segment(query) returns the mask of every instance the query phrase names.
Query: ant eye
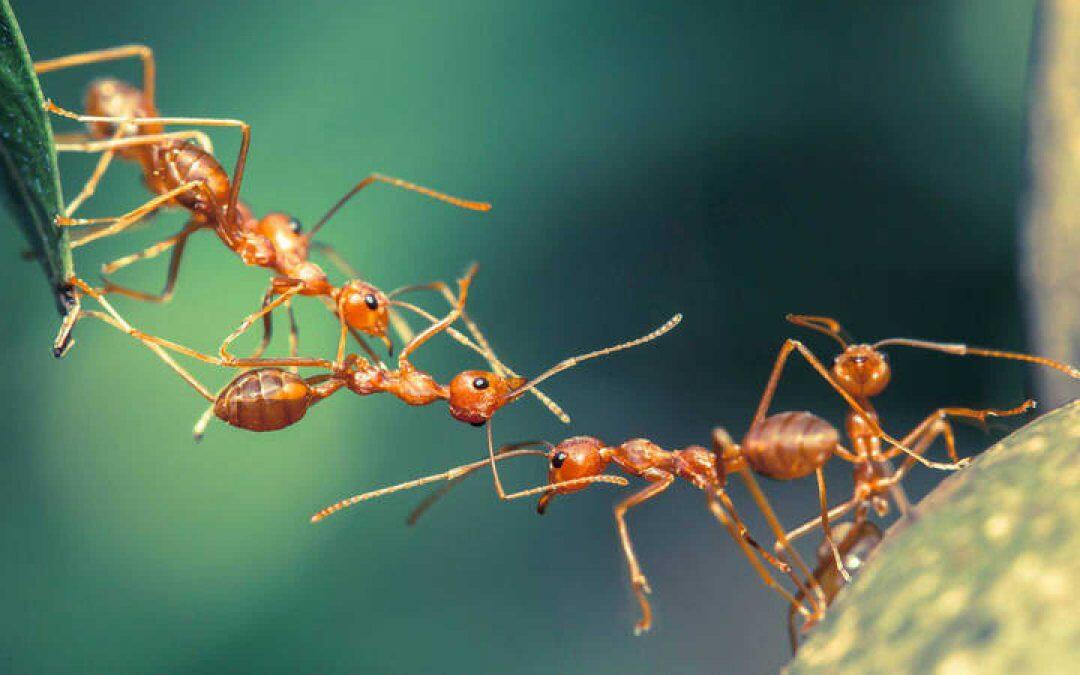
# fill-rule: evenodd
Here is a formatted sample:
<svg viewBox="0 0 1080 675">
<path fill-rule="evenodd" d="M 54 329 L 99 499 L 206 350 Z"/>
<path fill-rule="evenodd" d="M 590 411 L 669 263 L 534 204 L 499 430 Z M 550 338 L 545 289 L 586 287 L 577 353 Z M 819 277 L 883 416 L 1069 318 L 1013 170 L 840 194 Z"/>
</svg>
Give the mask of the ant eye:
<svg viewBox="0 0 1080 675">
<path fill-rule="evenodd" d="M 290 218 L 288 222 L 288 226 L 293 234 L 299 235 L 303 233 L 303 228 L 302 224 L 298 220 L 294 218 Z"/>
<path fill-rule="evenodd" d="M 551 459 L 551 463 L 552 467 L 557 469 L 562 467 L 564 463 L 567 458 L 567 453 L 560 451 L 553 455 Z"/>
<path fill-rule="evenodd" d="M 485 378 L 481 377 L 478 377 L 473 380 L 472 385 L 474 389 L 479 390 L 483 390 L 489 387 L 489 381 Z"/>
<path fill-rule="evenodd" d="M 367 307 L 372 310 L 377 310 L 379 307 L 379 301 L 374 295 L 370 293 L 364 296 L 364 301 Z"/>
</svg>

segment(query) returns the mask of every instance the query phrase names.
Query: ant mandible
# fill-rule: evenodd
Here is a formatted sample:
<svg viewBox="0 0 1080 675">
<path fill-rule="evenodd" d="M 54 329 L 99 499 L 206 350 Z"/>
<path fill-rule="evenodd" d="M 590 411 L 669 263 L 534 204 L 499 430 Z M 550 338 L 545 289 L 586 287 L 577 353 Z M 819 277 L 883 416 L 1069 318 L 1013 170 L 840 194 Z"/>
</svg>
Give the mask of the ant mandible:
<svg viewBox="0 0 1080 675">
<path fill-rule="evenodd" d="M 487 459 L 456 467 L 448 471 L 361 494 L 328 506 L 311 517 L 313 523 L 352 505 L 378 497 L 440 481 L 454 484 L 476 470 L 510 458 L 525 455 L 543 455 L 549 462 L 548 481 L 545 485 L 508 494 L 499 493 L 503 499 L 515 499 L 540 494 L 537 512 L 543 514 L 555 495 L 577 492 L 597 482 L 627 486 L 626 479 L 604 473 L 612 463 L 629 476 L 643 479 L 650 484 L 615 505 L 614 515 L 623 551 L 629 570 L 632 590 L 640 606 L 641 617 L 634 627 L 635 634 L 640 634 L 652 628 L 652 610 L 648 598 L 651 588 L 641 568 L 630 537 L 626 519 L 629 510 L 661 494 L 680 478 L 704 492 L 710 511 L 728 531 L 766 585 L 790 603 L 792 610 L 809 618 L 812 614 L 802 603 L 775 580 L 758 556 L 790 577 L 801 590 L 805 587 L 789 566 L 773 556 L 754 540 L 725 490 L 727 473 L 724 464 L 716 454 L 701 446 L 690 446 L 680 450 L 668 451 L 646 439 L 633 439 L 612 447 L 595 437 L 579 436 L 564 440 L 556 445 L 541 441 L 531 441 L 505 446 Z M 545 445 L 548 450 L 527 449 Z M 431 503 L 427 499 L 421 509 Z"/>
<path fill-rule="evenodd" d="M 321 297 L 373 357 L 358 332 L 380 338 L 391 348 L 386 332 L 391 319 L 388 298 L 374 286 L 355 277 L 339 288 L 331 285 L 321 267 L 309 260 L 310 247 L 322 249 L 336 265 L 342 260 L 331 247 L 313 242 L 312 238 L 331 217 L 364 187 L 379 182 L 410 190 L 469 210 L 488 211 L 491 204 L 460 199 L 395 178 L 372 174 L 348 191 L 306 234 L 298 220 L 282 213 L 271 213 L 259 219 L 238 199 L 250 144 L 250 125 L 240 120 L 159 116 L 154 102 L 156 70 L 152 51 L 146 46 L 134 45 L 56 58 L 34 64 L 38 73 L 138 56 L 143 62 L 143 89 L 112 79 L 97 80 L 87 91 L 87 115 L 75 114 L 46 101 L 47 111 L 88 124 L 94 141 L 57 144 L 60 151 L 104 153 L 82 191 L 57 220 L 60 226 L 101 226 L 72 241 L 72 249 L 124 230 L 162 206 L 176 205 L 191 212 L 192 218 L 182 231 L 140 252 L 109 263 L 101 270 L 109 291 L 149 302 L 166 302 L 171 298 L 187 238 L 198 229 L 210 229 L 247 264 L 267 268 L 276 274 L 263 298 L 264 309 L 276 294 L 286 303 L 296 294 Z M 110 218 L 72 218 L 73 213 L 93 192 L 116 154 L 141 165 L 148 188 L 158 196 L 126 214 Z M 125 288 L 108 281 L 110 274 L 136 261 L 154 257 L 174 247 L 164 291 L 157 295 Z M 165 125 L 196 125 L 240 128 L 242 139 L 231 179 L 211 153 L 207 141 L 200 147 L 188 139 L 206 139 L 202 131 L 165 132 Z M 64 323 L 53 347 L 59 357 L 69 348 L 73 319 Z M 269 313 L 264 311 L 266 331 L 259 355 L 269 339 Z M 295 321 L 292 336 L 295 343 Z"/>
</svg>

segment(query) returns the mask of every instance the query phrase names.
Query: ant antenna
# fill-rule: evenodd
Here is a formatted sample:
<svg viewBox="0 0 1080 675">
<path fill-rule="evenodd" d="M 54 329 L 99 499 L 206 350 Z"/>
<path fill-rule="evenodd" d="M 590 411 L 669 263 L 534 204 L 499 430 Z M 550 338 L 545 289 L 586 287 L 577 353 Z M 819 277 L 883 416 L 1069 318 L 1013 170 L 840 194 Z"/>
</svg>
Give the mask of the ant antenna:
<svg viewBox="0 0 1080 675">
<path fill-rule="evenodd" d="M 616 345 L 566 359 L 551 368 L 544 373 L 509 393 L 507 397 L 507 401 L 513 401 L 545 380 L 584 361 L 604 356 L 647 343 L 660 337 L 674 329 L 682 320 L 682 314 L 676 314 L 664 324 L 655 330 L 641 337 Z"/>
<path fill-rule="evenodd" d="M 1075 379 L 1080 379 L 1080 369 L 1062 362 L 1043 357 L 1014 352 L 971 347 L 961 343 L 943 343 L 907 338 L 888 338 L 877 342 L 872 345 L 875 349 L 886 346 L 905 346 L 963 356 L 971 355 L 1020 361 L 1042 365 L 1059 371 Z"/>
<path fill-rule="evenodd" d="M 447 471 L 361 494 L 342 500 L 323 509 L 311 517 L 310 522 L 315 523 L 337 512 L 361 502 L 435 482 L 444 481 L 453 481 L 489 464 L 493 461 L 489 458 L 456 467 Z M 529 455 L 548 456 L 545 451 L 530 448 L 509 451 L 494 457 L 496 462 L 516 457 Z"/>
<path fill-rule="evenodd" d="M 790 323 L 822 333 L 834 339 L 846 350 L 851 342 L 851 338 L 839 323 L 833 319 L 821 316 L 788 314 L 784 317 Z"/>
<path fill-rule="evenodd" d="M 460 466 L 445 472 L 428 476 L 403 483 L 354 496 L 336 503 L 321 510 L 310 518 L 310 522 L 316 523 L 335 513 L 358 503 L 393 493 L 444 480 L 452 481 L 488 464 L 524 455 L 535 455 L 547 457 L 547 452 L 533 449 L 522 449 L 508 452 L 501 455 Z M 604 475 L 597 475 L 544 485 L 514 493 L 510 498 L 516 498 L 551 492 L 565 488 L 574 488 L 596 483 L 606 483 L 625 487 L 629 482 L 620 476 Z"/>
<path fill-rule="evenodd" d="M 307 233 L 306 237 L 310 240 L 332 217 L 341 208 L 362 189 L 374 183 L 379 182 L 422 194 L 437 200 L 445 202 L 465 209 L 484 212 L 491 210 L 491 204 L 484 202 L 465 200 L 396 178 L 377 174 L 372 174 L 360 182 L 335 203 L 328 211 Z"/>
</svg>

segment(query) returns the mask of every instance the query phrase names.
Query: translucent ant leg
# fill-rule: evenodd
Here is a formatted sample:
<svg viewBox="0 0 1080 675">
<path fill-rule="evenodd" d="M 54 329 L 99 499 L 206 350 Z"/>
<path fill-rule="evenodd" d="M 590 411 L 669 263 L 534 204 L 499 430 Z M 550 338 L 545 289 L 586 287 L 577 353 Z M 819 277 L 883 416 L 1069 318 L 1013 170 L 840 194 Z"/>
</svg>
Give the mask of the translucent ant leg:
<svg viewBox="0 0 1080 675">
<path fill-rule="evenodd" d="M 653 483 L 615 505 L 614 514 L 621 543 L 629 570 L 632 590 L 639 603 L 642 616 L 633 629 L 636 636 L 651 629 L 652 617 L 651 606 L 646 596 L 652 592 L 647 579 L 642 572 L 630 538 L 625 518 L 627 511 L 665 491 L 676 480 L 673 475 L 664 473 Z"/>
<path fill-rule="evenodd" d="M 248 153 L 250 148 L 251 132 L 249 124 L 241 120 L 210 118 L 166 117 L 105 117 L 82 115 L 60 108 L 51 101 L 45 100 L 45 110 L 83 123 L 99 122 L 117 124 L 121 123 L 139 125 L 147 124 L 204 126 L 217 127 L 237 127 L 241 133 L 241 143 L 231 180 L 229 199 L 226 210 L 226 216 L 230 217 L 235 211 Z"/>
<path fill-rule="evenodd" d="M 57 151 L 62 152 L 94 153 L 101 152 L 109 152 L 117 149 L 145 145 L 154 145 L 173 140 L 194 140 L 208 153 L 213 154 L 213 143 L 205 132 L 198 130 L 187 130 L 152 134 L 136 135 L 120 138 L 120 130 L 114 138 L 103 140 L 87 140 L 75 142 L 57 142 Z M 122 120 L 125 118 L 116 118 Z"/>
<path fill-rule="evenodd" d="M 173 296 L 180 266 L 188 237 L 201 227 L 190 224 L 177 234 L 154 244 L 139 252 L 112 261 L 102 266 L 101 276 L 105 285 L 103 292 L 123 295 L 140 301 L 161 304 L 168 303 Z M 160 294 L 154 294 L 129 288 L 116 284 L 110 279 L 110 275 L 136 262 L 154 258 L 175 246 L 171 256 L 164 288 Z"/>
<path fill-rule="evenodd" d="M 733 521 L 732 517 L 716 499 L 714 495 L 709 495 L 707 502 L 710 511 L 728 531 L 749 561 L 766 586 L 776 592 L 788 602 L 793 612 L 797 612 L 805 616 L 811 616 L 809 612 L 798 599 L 777 583 L 768 569 L 763 566 L 755 553 L 755 549 L 760 552 L 760 546 L 751 547 L 751 541 L 744 537 L 745 526 L 737 527 Z M 800 588 L 805 587 L 788 567 L 787 574 L 792 577 Z"/>
<path fill-rule="evenodd" d="M 838 571 L 846 582 L 850 582 L 851 578 L 843 562 L 839 548 L 833 536 L 829 515 L 827 491 L 824 475 L 822 467 L 818 467 L 815 472 L 817 483 L 822 527 L 825 540 L 832 553 Z"/>
<path fill-rule="evenodd" d="M 290 357 L 297 358 L 299 353 L 299 331 L 298 326 L 291 301 L 285 303 L 286 311 L 289 323 L 289 331 L 288 340 Z M 297 367 L 291 367 L 290 370 L 295 373 L 299 371 Z"/>
<path fill-rule="evenodd" d="M 77 248 L 93 241 L 116 234 L 135 224 L 143 218 L 183 193 L 199 189 L 206 190 L 205 184 L 200 181 L 186 183 L 174 189 L 153 198 L 137 208 L 121 216 L 112 218 L 78 219 L 72 219 L 61 217 L 56 218 L 58 226 L 71 227 L 91 224 L 108 223 L 108 226 L 89 233 L 72 241 L 71 248 Z"/>
<path fill-rule="evenodd" d="M 494 372 L 504 378 L 520 376 L 499 359 L 488 341 L 475 323 L 463 309 L 460 318 L 479 347 L 473 349 L 482 355 L 489 364 Z M 430 283 L 408 286 L 396 289 L 389 294 L 391 298 L 404 293 L 419 290 L 434 290 L 440 293 L 452 307 L 456 302 L 456 298 L 447 283 L 440 281 Z M 568 423 L 569 419 L 564 410 L 552 399 L 539 389 L 534 387 L 529 391 L 560 420 Z M 447 331 L 451 336 L 460 343 L 468 347 L 473 348 L 467 343 L 455 336 L 456 331 Z"/>
<path fill-rule="evenodd" d="M 109 167 L 115 155 L 115 151 L 109 149 L 99 158 L 91 174 L 75 198 L 62 210 L 65 217 L 72 217 L 81 205 L 95 193 L 98 184 Z M 117 126 L 113 139 L 118 139 L 123 133 L 123 127 Z M 60 144 L 56 144 L 59 151 Z"/>
<path fill-rule="evenodd" d="M 823 517 L 819 516 L 787 532 L 785 536 L 788 542 L 792 542 L 802 537 L 821 526 Z M 828 510 L 828 517 L 830 521 L 835 521 L 856 507 L 860 502 L 859 497 L 853 497 L 852 499 Z"/>
<path fill-rule="evenodd" d="M 960 461 L 955 448 L 955 440 L 951 425 L 948 421 L 949 417 L 975 420 L 984 424 L 989 417 L 1004 417 L 1020 415 L 1029 411 L 1035 407 L 1035 401 L 1029 399 L 1017 407 L 1010 409 L 976 409 L 957 407 L 950 407 L 940 408 L 933 412 L 908 435 L 917 436 L 928 431 L 927 427 L 936 426 L 940 429 L 938 433 L 944 437 L 946 447 L 949 457 L 955 462 Z M 912 463 L 911 458 L 906 458 L 898 473 L 902 474 L 909 470 Z M 884 454 L 887 459 L 895 458 L 898 454 L 893 449 Z M 936 420 L 939 424 L 935 425 Z"/>
<path fill-rule="evenodd" d="M 788 339 L 783 344 L 779 352 L 767 385 L 751 425 L 756 425 L 764 419 L 775 393 L 780 377 L 789 358 L 793 352 L 797 352 L 845 401 L 854 411 L 862 416 L 871 424 L 876 435 L 929 468 L 952 471 L 962 468 L 965 463 L 949 464 L 932 462 L 914 453 L 902 443 L 885 432 L 850 394 L 834 380 L 828 370 L 812 352 L 798 340 Z"/>
<path fill-rule="evenodd" d="M 778 552 L 782 553 L 798 570 L 802 577 L 806 579 L 811 589 L 800 588 L 805 591 L 812 590 L 813 594 L 807 593 L 807 598 L 812 597 L 817 610 L 825 605 L 825 593 L 813 576 L 810 569 L 796 549 L 792 546 L 784 528 L 766 496 L 758 484 L 751 470 L 745 464 L 737 470 L 740 476 L 776 538 Z"/>
<path fill-rule="evenodd" d="M 437 334 L 444 331 L 459 318 L 466 304 L 469 288 L 479 267 L 474 263 L 467 270 L 463 278 L 458 281 L 459 289 L 456 302 L 449 313 L 441 320 L 427 327 L 403 348 L 398 359 L 399 370 L 411 367 L 409 360 L 410 355 L 418 348 Z"/>
<path fill-rule="evenodd" d="M 143 45 L 133 44 L 105 49 L 78 53 L 61 57 L 35 62 L 34 67 L 35 73 L 42 74 L 79 66 L 137 57 L 142 61 L 143 67 L 142 90 L 149 103 L 153 106 L 155 101 L 156 77 L 155 59 L 151 48 Z"/>
<path fill-rule="evenodd" d="M 131 327 L 102 295 L 96 290 L 77 277 L 68 280 L 71 285 L 95 299 L 102 308 L 106 310 L 106 314 L 79 309 L 76 322 L 80 316 L 91 316 L 112 325 L 120 330 L 138 338 L 182 378 L 186 382 L 207 400 L 212 401 L 216 398 L 198 380 L 182 367 L 167 353 L 158 345 L 151 341 L 142 339 L 137 331 Z"/>
<path fill-rule="evenodd" d="M 300 292 L 303 287 L 299 282 L 286 290 L 270 303 L 266 304 L 258 311 L 251 314 L 243 320 L 236 330 L 226 337 L 219 349 L 220 361 L 230 364 L 235 364 L 245 360 L 235 357 L 229 353 L 229 348 L 233 342 L 248 330 L 258 320 L 265 316 Z"/>
</svg>

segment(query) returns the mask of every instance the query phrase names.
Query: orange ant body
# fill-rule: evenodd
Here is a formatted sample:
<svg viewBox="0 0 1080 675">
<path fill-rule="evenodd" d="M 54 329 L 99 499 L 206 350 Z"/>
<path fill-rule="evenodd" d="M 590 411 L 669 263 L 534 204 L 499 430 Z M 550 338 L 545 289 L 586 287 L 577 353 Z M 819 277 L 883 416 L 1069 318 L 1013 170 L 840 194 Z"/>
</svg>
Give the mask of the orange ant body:
<svg viewBox="0 0 1080 675">
<path fill-rule="evenodd" d="M 652 609 L 647 597 L 651 589 L 639 563 L 630 538 L 626 520 L 627 511 L 666 491 L 679 478 L 704 491 L 710 511 L 728 531 L 766 584 L 790 603 L 794 611 L 811 616 L 799 600 L 778 584 L 757 556 L 791 577 L 800 588 L 805 588 L 789 566 L 775 558 L 753 539 L 725 490 L 727 470 L 716 454 L 699 445 L 669 452 L 647 439 L 633 439 L 612 447 L 594 437 L 577 436 L 553 445 L 543 442 L 526 442 L 504 447 L 487 459 L 458 467 L 449 471 L 351 497 L 323 509 L 311 517 L 311 522 L 317 522 L 338 511 L 363 501 L 438 481 L 455 483 L 476 470 L 509 458 L 528 454 L 544 456 L 549 464 L 547 485 L 502 495 L 502 499 L 514 499 L 540 494 L 537 512 L 543 514 L 555 495 L 577 492 L 597 482 L 626 486 L 628 481 L 605 473 L 611 464 L 630 476 L 643 479 L 650 484 L 618 503 L 613 512 L 629 571 L 632 588 L 641 608 L 641 618 L 635 625 L 635 635 L 648 631 L 652 623 Z M 547 451 L 521 449 L 539 445 L 547 446 Z M 426 508 L 432 502 L 427 499 L 420 509 Z"/>
<path fill-rule="evenodd" d="M 97 300 L 107 310 L 106 314 L 81 310 L 75 317 L 93 316 L 131 335 L 151 348 L 202 396 L 212 403 L 209 413 L 231 425 L 251 431 L 274 431 L 299 422 L 311 406 L 343 388 L 362 396 L 387 392 L 411 406 L 424 406 L 445 399 L 453 418 L 481 427 L 501 408 L 532 392 L 563 422 L 570 423 L 566 412 L 536 389 L 541 382 L 584 361 L 614 353 L 652 341 L 673 329 L 681 320 L 681 315 L 676 315 L 661 327 L 642 337 L 564 360 L 530 381 L 517 375 L 494 357 L 489 348 L 477 346 L 455 330 L 456 339 L 486 357 L 494 371 L 469 370 L 456 375 L 447 386 L 440 384 L 429 374 L 411 364 L 410 356 L 416 349 L 438 333 L 454 331 L 450 325 L 463 316 L 471 281 L 477 269 L 474 264 L 458 283 L 459 291 L 448 314 L 430 325 L 407 344 L 399 356 L 397 370 L 387 369 L 381 362 L 373 363 L 355 354 L 343 355 L 344 339 L 339 342 L 339 352 L 335 360 L 295 358 L 274 359 L 254 358 L 215 358 L 164 339 L 141 332 L 128 325 L 97 290 L 77 279 L 76 283 L 81 290 Z M 163 351 L 175 351 L 215 365 L 252 368 L 236 377 L 215 396 Z M 329 371 L 306 379 L 283 368 L 315 367 Z M 210 418 L 206 416 L 196 427 L 197 439 Z M 505 497 L 496 472 L 495 480 L 500 496 Z M 229 338 L 235 337 L 246 328 L 243 324 Z"/>
<path fill-rule="evenodd" d="M 297 219 L 277 212 L 259 218 L 238 198 L 250 145 L 250 125 L 240 120 L 159 117 L 154 100 L 154 59 L 150 48 L 135 45 L 57 58 L 35 64 L 37 73 L 136 56 L 143 60 L 143 89 L 112 79 L 96 80 L 89 88 L 86 101 L 87 115 L 77 115 L 46 101 L 48 111 L 88 124 L 93 142 L 58 143 L 60 151 L 104 152 L 88 183 L 57 222 L 63 226 L 101 225 L 71 243 L 73 248 L 121 232 L 162 206 L 177 206 L 191 212 L 191 219 L 181 232 L 138 253 L 103 265 L 102 273 L 107 282 L 106 291 L 156 303 L 170 300 L 188 236 L 201 229 L 211 229 L 246 264 L 267 268 L 275 274 L 262 303 L 265 307 L 276 294 L 286 299 L 296 294 L 321 297 L 367 349 L 357 332 L 380 338 L 390 346 L 387 330 L 390 319 L 388 297 L 371 284 L 355 278 L 335 288 L 321 267 L 309 259 L 310 248 L 315 245 L 348 272 L 352 272 L 329 246 L 312 242 L 312 237 L 343 206 L 362 189 L 377 181 L 420 193 L 465 209 L 487 211 L 490 204 L 459 199 L 395 178 L 373 174 L 348 191 L 306 234 Z M 94 190 L 115 154 L 140 164 L 147 187 L 158 196 L 122 216 L 111 218 L 71 218 L 74 211 Z M 136 261 L 154 257 L 174 246 L 165 288 L 159 296 L 130 289 L 108 282 L 108 275 Z M 211 153 L 202 132 L 164 132 L 165 125 L 229 126 L 239 128 L 243 138 L 231 178 Z M 56 341 L 55 352 L 59 357 L 69 348 L 72 322 L 66 323 Z M 263 312 L 267 332 L 260 353 L 269 339 L 269 313 Z M 190 140 L 194 138 L 202 141 L 202 147 Z"/>
<path fill-rule="evenodd" d="M 895 441 L 881 431 L 878 416 L 869 399 L 883 392 L 892 377 L 887 358 L 878 348 L 889 345 L 913 346 L 956 354 L 968 354 L 1024 361 L 1051 367 L 1077 378 L 1080 370 L 1045 358 L 1017 353 L 899 338 L 884 340 L 872 345 L 848 343 L 842 336 L 842 329 L 836 321 L 821 317 L 789 315 L 789 322 L 828 334 L 841 343 L 844 349 L 828 370 L 803 344 L 793 339 L 784 342 L 749 430 L 740 445 L 722 428 L 713 431 L 713 448 L 730 470 L 741 475 L 777 536 L 775 550 L 786 552 L 808 577 L 818 600 L 818 610 L 806 623 L 811 626 L 821 618 L 828 595 L 794 552 L 791 542 L 817 527 L 823 527 L 825 541 L 833 552 L 835 570 L 842 576 L 848 576 L 839 545 L 835 541 L 829 524 L 854 509 L 856 525 L 865 521 L 869 508 L 884 517 L 889 509 L 888 494 L 905 515 L 909 506 L 899 483 L 916 461 L 937 468 L 957 468 L 964 464 L 957 455 L 950 417 L 979 420 L 1022 414 L 1035 406 L 1034 401 L 1026 401 L 1015 408 L 1004 410 L 949 407 L 936 410 L 902 439 Z M 828 422 L 808 412 L 783 412 L 766 416 L 787 359 L 794 352 L 798 352 L 850 406 L 844 423 L 851 450 L 841 444 L 839 431 Z M 816 475 L 820 516 L 790 531 L 785 531 L 754 480 L 752 471 L 782 482 Z M 834 455 L 853 464 L 854 489 L 851 500 L 829 510 L 823 467 Z M 952 465 L 930 462 L 922 456 L 938 436 L 943 436 Z M 903 452 L 908 455 L 898 471 L 893 471 L 891 461 Z M 880 442 L 883 437 L 895 446 L 885 451 Z"/>
<path fill-rule="evenodd" d="M 798 478 L 817 471 L 822 504 L 826 499 L 820 468 L 833 454 L 853 464 L 856 491 L 850 501 L 789 533 L 791 539 L 844 514 L 854 508 L 861 513 L 869 506 L 883 516 L 888 510 L 888 501 L 884 498 L 916 461 L 940 468 L 939 464 L 927 462 L 921 457 L 937 437 L 943 436 L 952 467 L 965 464 L 957 455 L 950 418 L 972 419 L 984 423 L 988 418 L 1018 415 L 1031 410 L 1036 403 L 1030 400 L 1008 410 L 943 407 L 932 412 L 892 449 L 881 449 L 878 415 L 870 400 L 883 392 L 891 380 L 892 372 L 886 354 L 879 350 L 886 346 L 908 346 L 957 355 L 971 355 L 1022 361 L 1052 368 L 1080 380 L 1080 369 L 1042 357 L 1020 353 L 905 338 L 890 338 L 871 344 L 851 344 L 839 323 L 827 317 L 788 315 L 789 322 L 829 335 L 844 348 L 828 370 L 801 342 L 789 339 L 783 344 L 745 442 L 743 455 L 756 471 L 780 480 Z M 840 445 L 838 432 L 821 419 L 816 425 L 815 434 L 828 436 L 828 445 L 835 439 L 834 453 L 822 453 L 795 470 L 785 471 L 785 459 L 773 457 L 770 465 L 757 450 L 763 433 L 761 428 L 787 359 L 794 351 L 798 351 L 827 382 L 851 404 L 845 420 L 845 430 L 852 447 L 848 451 Z M 737 451 L 724 431 L 719 429 L 715 438 L 718 450 L 730 454 Z M 905 450 L 909 455 L 898 471 L 892 476 L 889 462 Z M 891 491 L 900 509 L 906 512 L 907 505 L 900 492 Z M 798 437 L 801 433 L 790 428 L 788 433 Z M 795 463 L 788 462 L 786 468 L 795 469 Z M 785 413 L 805 416 L 809 413 Z"/>
</svg>

